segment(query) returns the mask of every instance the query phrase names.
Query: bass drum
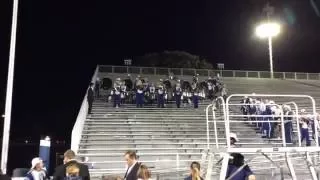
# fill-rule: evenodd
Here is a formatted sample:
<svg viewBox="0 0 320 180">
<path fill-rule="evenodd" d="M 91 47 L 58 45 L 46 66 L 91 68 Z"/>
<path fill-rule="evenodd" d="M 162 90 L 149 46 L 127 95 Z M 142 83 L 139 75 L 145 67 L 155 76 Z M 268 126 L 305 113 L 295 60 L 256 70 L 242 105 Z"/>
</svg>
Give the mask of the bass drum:
<svg viewBox="0 0 320 180">
<path fill-rule="evenodd" d="M 102 81 L 102 87 L 101 85 L 102 89 L 107 90 L 111 88 L 112 86 L 112 80 L 109 78 L 103 78 Z"/>
</svg>

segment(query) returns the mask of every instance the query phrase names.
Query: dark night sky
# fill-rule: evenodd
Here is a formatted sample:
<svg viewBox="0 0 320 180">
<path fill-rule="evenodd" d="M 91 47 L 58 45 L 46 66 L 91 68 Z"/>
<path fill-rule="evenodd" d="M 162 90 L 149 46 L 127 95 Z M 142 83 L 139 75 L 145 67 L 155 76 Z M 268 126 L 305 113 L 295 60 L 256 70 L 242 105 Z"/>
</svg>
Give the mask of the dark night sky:
<svg viewBox="0 0 320 180">
<path fill-rule="evenodd" d="M 21 0 L 20 4 L 15 73 L 12 134 L 12 138 L 31 136 L 36 139 L 41 134 L 48 134 L 62 138 L 71 134 L 71 130 L 87 86 L 95 68 L 96 64 L 122 64 L 123 58 L 132 58 L 150 52 L 160 52 L 166 50 L 183 50 L 206 58 L 213 63 L 222 62 L 226 63 L 226 69 L 268 70 L 267 43 L 254 37 L 253 33 L 254 27 L 261 19 L 262 8 L 265 4 L 266 0 L 220 0 L 176 1 L 172 0 L 152 1 L 143 0 L 135 1 L 111 1 L 103 0 L 78 1 Z M 275 71 L 299 71 L 318 72 L 320 39 L 320 18 L 316 16 L 308 0 L 276 0 L 270 2 L 276 7 L 275 19 L 283 23 L 283 33 L 274 40 Z M 2 0 L 0 6 L 0 85 L 0 112 L 4 112 L 4 105 L 11 21 L 12 5 L 10 0 Z M 291 14 L 284 13 L 285 9 L 289 9 Z"/>
</svg>

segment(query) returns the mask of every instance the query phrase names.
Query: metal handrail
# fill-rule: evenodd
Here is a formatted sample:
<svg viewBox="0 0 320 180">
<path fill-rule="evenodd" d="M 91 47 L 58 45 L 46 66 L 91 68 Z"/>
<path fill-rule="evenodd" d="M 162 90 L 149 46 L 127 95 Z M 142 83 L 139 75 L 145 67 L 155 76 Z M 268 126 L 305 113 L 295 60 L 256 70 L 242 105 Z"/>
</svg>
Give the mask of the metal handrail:
<svg viewBox="0 0 320 180">
<path fill-rule="evenodd" d="M 308 95 L 286 95 L 268 94 L 233 94 L 229 96 L 226 101 L 226 133 L 228 150 L 230 147 L 230 134 L 229 136 L 230 130 L 230 116 L 229 111 L 230 113 L 229 106 L 229 102 L 232 97 L 245 97 L 243 96 L 252 97 L 286 97 L 307 98 L 311 100 L 312 107 L 314 120 L 315 119 L 316 119 L 316 107 L 314 98 Z M 284 124 L 282 122 L 282 136 L 285 137 L 284 126 L 283 126 Z M 318 123 L 319 122 L 315 121 L 314 125 L 316 130 L 317 128 L 318 126 Z M 316 140 L 316 147 L 319 147 L 319 142 L 317 137 Z M 315 136 L 318 137 L 318 132 L 317 129 L 315 132 Z M 282 114 L 281 119 L 283 122 L 283 113 L 280 113 Z M 285 147 L 285 140 L 283 140 L 284 144 Z M 281 110 L 283 112 L 282 107 Z"/>
<path fill-rule="evenodd" d="M 82 132 L 84 128 L 84 126 L 88 111 L 87 93 L 87 89 L 83 100 L 75 123 L 72 131 L 71 140 L 71 149 L 75 152 L 77 153 L 79 148 L 79 145 L 81 141 L 82 136 Z M 96 78 L 97 80 L 99 70 L 99 66 L 96 67 L 96 68 L 93 76 L 91 81 L 94 85 L 96 82 Z"/>
<path fill-rule="evenodd" d="M 175 71 L 176 75 L 181 76 L 185 76 L 186 74 L 183 72 L 189 72 L 187 75 L 192 75 L 199 74 L 203 76 L 210 76 L 211 72 L 218 73 L 222 76 L 226 77 L 230 77 L 253 78 L 270 78 L 270 72 L 268 71 L 262 71 L 240 70 L 227 70 L 207 69 L 203 69 L 181 68 L 177 68 L 155 67 L 151 67 L 125 66 L 100 65 L 101 68 L 109 68 L 110 70 L 105 71 L 101 71 L 103 74 L 103 72 L 110 73 L 131 73 L 130 69 L 137 69 L 138 71 L 134 73 L 141 74 L 163 75 L 167 74 L 168 76 L 170 71 L 171 72 Z M 307 80 L 320 80 L 320 73 L 295 72 L 273 72 L 276 76 L 273 78 L 282 79 Z M 116 67 L 117 68 L 123 68 L 121 69 L 125 71 L 118 72 L 115 72 Z M 147 73 L 144 73 L 144 69 L 151 70 L 152 70 L 152 72 L 148 71 Z M 162 73 L 159 73 L 159 70 L 162 70 Z M 314 75 L 312 76 L 309 75 Z"/>
</svg>

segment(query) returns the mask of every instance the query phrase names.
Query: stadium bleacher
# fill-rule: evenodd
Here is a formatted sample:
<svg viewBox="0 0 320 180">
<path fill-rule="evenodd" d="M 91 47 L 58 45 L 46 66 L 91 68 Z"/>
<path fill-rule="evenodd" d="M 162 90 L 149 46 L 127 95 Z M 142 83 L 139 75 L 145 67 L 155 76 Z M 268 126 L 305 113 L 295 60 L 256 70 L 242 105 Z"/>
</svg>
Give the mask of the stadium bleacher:
<svg viewBox="0 0 320 180">
<path fill-rule="evenodd" d="M 161 109 L 152 107 L 136 108 L 135 105 L 127 104 L 118 109 L 113 108 L 111 103 L 107 103 L 104 98 L 98 98 L 93 105 L 93 114 L 87 116 L 82 127 L 80 144 L 77 149 L 78 155 L 88 157 L 91 165 L 91 177 L 100 177 L 106 174 L 125 174 L 125 163 L 122 154 L 127 150 L 136 150 L 140 161 L 147 165 L 158 179 L 180 179 L 188 174 L 189 164 L 193 161 L 201 161 L 206 168 L 208 161 L 205 157 L 207 148 L 207 125 L 205 108 L 212 102 L 207 100 L 201 101 L 199 109 L 195 109 L 188 107 L 178 109 L 171 105 Z M 223 81 L 227 86 L 229 94 L 284 94 L 309 95 L 315 98 L 316 102 L 320 103 L 320 93 L 318 88 L 314 86 L 315 82 L 277 79 L 239 78 L 224 77 Z M 254 125 L 243 121 L 243 117 L 230 117 L 230 132 L 235 132 L 240 140 L 237 144 L 241 147 L 251 148 L 282 147 L 282 139 L 269 139 L 261 138 L 261 134 Z M 280 176 L 279 168 L 268 161 L 262 154 L 251 161 L 249 165 L 259 179 L 269 179 L 273 176 L 277 180 Z M 218 141 L 221 149 L 226 148 L 226 136 L 225 121 L 222 108 L 218 108 L 215 113 L 217 126 Z M 312 105 L 310 100 L 306 98 L 288 97 L 271 97 L 278 105 L 294 101 L 300 109 L 304 109 L 312 115 Z M 292 160 L 298 179 L 311 179 L 307 164 L 302 157 L 292 152 Z M 110 73 L 100 72 L 97 77 L 102 78 L 107 77 L 114 81 L 118 77 L 125 78 L 128 74 L 120 73 Z M 272 153 L 272 160 L 282 166 L 285 162 L 285 154 Z M 210 122 L 210 148 L 215 149 L 214 125 Z M 230 115 L 241 115 L 240 105 L 230 105 Z M 217 179 L 221 169 L 221 165 L 214 165 L 212 179 Z M 155 82 L 164 77 L 163 75 L 153 75 L 147 74 L 149 81 Z M 241 97 L 230 98 L 230 104 L 240 104 Z M 283 168 L 285 179 L 290 179 L 287 168 Z M 180 79 L 191 81 L 192 76 L 184 76 Z M 244 153 L 247 159 L 252 159 L 255 155 Z M 221 157 L 215 155 L 214 164 L 218 162 Z M 204 81 L 208 76 L 199 76 Z M 299 130 L 294 126 L 294 134 Z M 131 73 L 132 77 L 139 75 Z M 212 119 L 212 112 L 208 118 Z"/>
</svg>

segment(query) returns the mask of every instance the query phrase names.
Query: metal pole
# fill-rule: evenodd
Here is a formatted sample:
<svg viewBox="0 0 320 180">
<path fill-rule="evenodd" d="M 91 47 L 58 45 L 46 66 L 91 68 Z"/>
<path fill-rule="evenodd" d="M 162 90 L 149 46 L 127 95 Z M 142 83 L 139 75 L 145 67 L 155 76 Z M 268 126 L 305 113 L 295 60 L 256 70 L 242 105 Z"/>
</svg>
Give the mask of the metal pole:
<svg viewBox="0 0 320 180">
<path fill-rule="evenodd" d="M 269 49 L 269 53 L 270 67 L 270 78 L 273 79 L 274 78 L 273 67 L 273 60 L 272 45 L 272 38 L 270 35 L 268 38 Z"/>
<path fill-rule="evenodd" d="M 7 84 L 6 98 L 5 111 L 5 116 L 3 132 L 2 148 L 1 159 L 1 169 L 5 175 L 7 171 L 7 164 L 9 145 L 10 126 L 11 120 L 12 99 L 13 88 L 14 72 L 15 48 L 16 44 L 17 16 L 18 18 L 18 0 L 14 0 L 13 5 L 13 10 L 11 36 L 10 48 L 9 63 L 8 71 Z"/>
</svg>

